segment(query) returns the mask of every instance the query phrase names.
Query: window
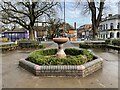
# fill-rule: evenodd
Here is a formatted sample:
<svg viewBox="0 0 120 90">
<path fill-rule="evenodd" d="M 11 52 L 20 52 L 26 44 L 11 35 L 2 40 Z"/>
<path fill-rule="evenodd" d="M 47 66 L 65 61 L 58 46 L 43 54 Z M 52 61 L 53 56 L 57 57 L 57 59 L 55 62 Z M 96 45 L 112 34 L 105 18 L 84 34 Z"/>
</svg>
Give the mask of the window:
<svg viewBox="0 0 120 90">
<path fill-rule="evenodd" d="M 117 38 L 120 38 L 120 32 L 117 32 Z"/>
<path fill-rule="evenodd" d="M 101 32 L 102 30 L 102 24 L 101 26 Z"/>
<path fill-rule="evenodd" d="M 117 28 L 118 29 L 120 29 L 120 23 L 118 23 Z"/>
<path fill-rule="evenodd" d="M 110 24 L 110 28 L 111 30 L 115 27 L 113 27 L 113 23 Z"/>
<path fill-rule="evenodd" d="M 105 33 L 103 36 L 103 39 L 105 39 Z"/>
<path fill-rule="evenodd" d="M 105 29 L 105 24 L 104 26 L 104 31 Z"/>
<path fill-rule="evenodd" d="M 114 33 L 112 31 L 110 34 L 110 38 L 114 38 Z"/>
<path fill-rule="evenodd" d="M 106 38 L 108 38 L 108 35 L 106 33 Z"/>
<path fill-rule="evenodd" d="M 108 24 L 106 24 L 106 29 L 108 29 Z"/>
</svg>

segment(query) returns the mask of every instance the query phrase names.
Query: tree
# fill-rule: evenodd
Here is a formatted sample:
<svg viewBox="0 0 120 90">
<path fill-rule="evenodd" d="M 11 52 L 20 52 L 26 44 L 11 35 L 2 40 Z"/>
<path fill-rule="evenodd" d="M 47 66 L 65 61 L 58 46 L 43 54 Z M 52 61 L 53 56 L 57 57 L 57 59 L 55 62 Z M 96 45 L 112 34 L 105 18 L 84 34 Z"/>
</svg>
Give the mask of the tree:
<svg viewBox="0 0 120 90">
<path fill-rule="evenodd" d="M 6 24 L 2 23 L 1 26 L 1 31 L 7 31 L 5 30 L 10 31 L 12 31 L 16 29 L 18 26 L 19 28 L 19 25 L 11 23 L 12 24 Z"/>
<path fill-rule="evenodd" d="M 83 8 L 84 12 L 85 13 L 89 13 L 87 12 L 91 13 L 92 29 L 93 31 L 93 37 L 94 39 L 97 34 L 98 28 L 103 14 L 103 10 L 105 7 L 104 8 L 105 2 L 105 0 L 87 0 L 87 2 L 83 5 L 84 9 Z"/>
<path fill-rule="evenodd" d="M 61 19 L 59 18 L 49 18 L 48 21 L 49 25 L 50 23 L 48 32 L 49 34 L 49 38 L 53 38 L 57 36 L 58 36 L 59 30 L 58 32 L 60 25 L 61 27 Z"/>
<path fill-rule="evenodd" d="M 34 25 L 39 17 L 45 14 L 49 16 L 50 13 L 53 12 L 54 6 L 58 5 L 60 3 L 52 1 L 50 2 L 42 2 L 41 0 L 39 1 L 34 2 L 34 1 L 27 0 L 23 2 L 8 2 L 2 1 L 4 2 L 0 4 L 1 12 L 0 10 L 1 18 L 2 23 L 6 24 L 15 23 L 19 24 L 19 25 L 28 30 L 29 30 L 30 35 L 30 39 L 34 40 Z"/>
</svg>

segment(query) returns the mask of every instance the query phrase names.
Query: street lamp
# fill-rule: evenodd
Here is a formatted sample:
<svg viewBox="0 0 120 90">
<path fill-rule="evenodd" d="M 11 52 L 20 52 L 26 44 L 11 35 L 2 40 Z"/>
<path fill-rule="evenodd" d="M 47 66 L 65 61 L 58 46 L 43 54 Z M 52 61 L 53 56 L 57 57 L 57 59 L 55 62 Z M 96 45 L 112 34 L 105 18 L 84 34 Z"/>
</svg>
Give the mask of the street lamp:
<svg viewBox="0 0 120 90">
<path fill-rule="evenodd" d="M 64 1 L 64 32 L 66 29 L 65 18 L 65 0 Z"/>
</svg>

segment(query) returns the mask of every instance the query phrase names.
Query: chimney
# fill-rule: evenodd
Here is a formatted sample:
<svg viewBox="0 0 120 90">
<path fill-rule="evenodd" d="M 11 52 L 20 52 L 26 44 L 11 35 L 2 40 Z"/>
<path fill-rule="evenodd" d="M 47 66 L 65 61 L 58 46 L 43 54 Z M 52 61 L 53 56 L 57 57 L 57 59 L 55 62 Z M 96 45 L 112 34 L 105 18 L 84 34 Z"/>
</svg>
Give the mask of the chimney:
<svg viewBox="0 0 120 90">
<path fill-rule="evenodd" d="M 74 24 L 74 28 L 76 31 L 76 21 Z"/>
<path fill-rule="evenodd" d="M 113 14 L 108 14 L 108 17 L 111 17 L 112 15 Z"/>
</svg>

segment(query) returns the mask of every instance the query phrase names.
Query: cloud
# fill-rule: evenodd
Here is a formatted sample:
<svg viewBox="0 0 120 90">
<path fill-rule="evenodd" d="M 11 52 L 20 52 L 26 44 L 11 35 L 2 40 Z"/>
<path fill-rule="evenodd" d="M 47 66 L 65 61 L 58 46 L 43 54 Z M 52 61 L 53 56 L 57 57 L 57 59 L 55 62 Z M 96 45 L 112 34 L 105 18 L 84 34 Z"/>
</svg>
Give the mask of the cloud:
<svg viewBox="0 0 120 90">
<path fill-rule="evenodd" d="M 79 25 L 87 24 L 91 23 L 91 15 L 83 15 L 81 14 L 82 8 L 75 8 L 75 6 L 76 2 L 73 0 L 66 0 L 65 4 L 66 2 L 66 5 L 65 12 L 66 10 L 65 15 L 66 22 L 71 24 L 73 27 L 74 22 L 77 22 L 77 27 L 81 26 Z M 118 6 L 117 8 L 116 3 L 119 1 L 117 0 L 112 1 L 114 0 L 106 0 L 105 6 L 106 4 L 107 8 L 107 9 L 104 10 L 104 13 L 106 17 L 109 13 L 116 14 L 118 13 Z M 62 19 L 64 16 L 64 12 L 62 12 L 61 15 Z M 73 1 L 75 2 L 72 2 Z"/>
</svg>

